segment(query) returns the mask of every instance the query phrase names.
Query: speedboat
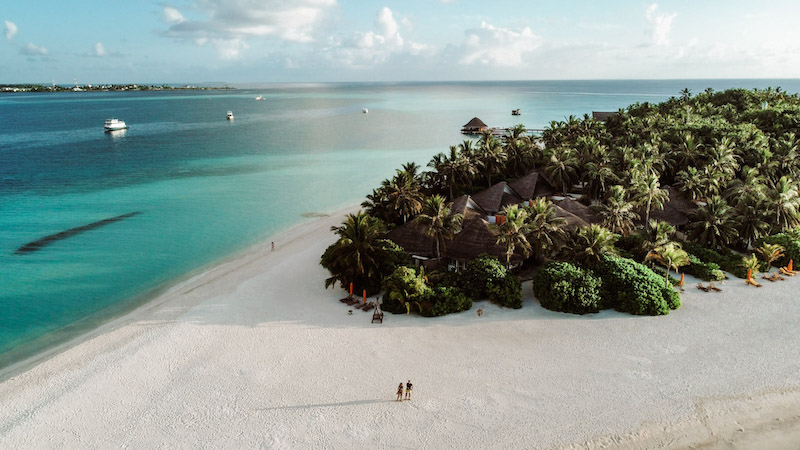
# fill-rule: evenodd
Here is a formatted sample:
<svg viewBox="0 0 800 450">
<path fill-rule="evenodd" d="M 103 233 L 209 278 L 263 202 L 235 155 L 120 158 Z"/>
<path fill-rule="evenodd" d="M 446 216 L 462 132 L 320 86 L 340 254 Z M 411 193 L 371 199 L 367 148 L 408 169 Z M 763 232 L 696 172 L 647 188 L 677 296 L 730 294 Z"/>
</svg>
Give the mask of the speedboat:
<svg viewBox="0 0 800 450">
<path fill-rule="evenodd" d="M 366 113 L 365 114 L 369 112 L 368 108 L 364 107 L 366 108 L 362 108 L 362 113 Z"/>
<path fill-rule="evenodd" d="M 234 116 L 232 112 L 233 111 L 228 111 L 226 116 L 227 120 L 234 120 Z"/>
<path fill-rule="evenodd" d="M 128 127 L 125 122 L 120 120 L 116 118 L 110 118 L 105 120 L 104 129 L 106 131 L 111 131 L 127 129 Z"/>
<path fill-rule="evenodd" d="M 264 100 L 264 97 L 260 95 L 256 97 L 255 96 L 255 100 Z"/>
</svg>

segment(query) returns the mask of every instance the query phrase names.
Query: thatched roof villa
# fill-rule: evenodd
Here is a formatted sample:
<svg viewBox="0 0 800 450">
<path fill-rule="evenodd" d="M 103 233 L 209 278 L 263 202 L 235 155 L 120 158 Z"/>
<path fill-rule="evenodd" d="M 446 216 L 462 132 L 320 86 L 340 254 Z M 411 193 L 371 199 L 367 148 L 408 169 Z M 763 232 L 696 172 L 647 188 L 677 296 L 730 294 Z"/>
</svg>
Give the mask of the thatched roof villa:
<svg viewBox="0 0 800 450">
<path fill-rule="evenodd" d="M 465 134 L 479 134 L 488 129 L 488 125 L 478 118 L 475 117 L 463 126 L 461 132 Z"/>
</svg>

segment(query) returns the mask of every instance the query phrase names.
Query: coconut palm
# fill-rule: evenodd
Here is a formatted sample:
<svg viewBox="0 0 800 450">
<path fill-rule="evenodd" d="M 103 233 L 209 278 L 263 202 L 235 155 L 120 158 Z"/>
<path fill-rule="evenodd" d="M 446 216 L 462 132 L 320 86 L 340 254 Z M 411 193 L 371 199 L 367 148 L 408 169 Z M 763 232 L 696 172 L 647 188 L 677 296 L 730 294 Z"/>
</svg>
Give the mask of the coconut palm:
<svg viewBox="0 0 800 450">
<path fill-rule="evenodd" d="M 744 268 L 748 270 L 750 274 L 753 278 L 757 277 L 757 276 L 761 269 L 761 262 L 755 254 L 751 253 L 750 257 L 742 257 L 742 264 Z"/>
<path fill-rule="evenodd" d="M 578 161 L 575 149 L 567 147 L 560 147 L 548 152 L 547 160 L 544 167 L 544 173 L 550 180 L 555 185 L 562 188 L 562 193 L 566 194 L 570 185 L 578 179 Z"/>
<path fill-rule="evenodd" d="M 434 238 L 436 244 L 435 251 L 437 260 L 441 257 L 440 250 L 445 248 L 446 241 L 453 239 L 454 235 L 460 231 L 463 218 L 463 214 L 451 214 L 450 208 L 443 197 L 439 195 L 434 195 L 426 200 L 425 204 L 421 213 L 415 218 L 415 222 L 424 226 L 426 235 Z"/>
<path fill-rule="evenodd" d="M 769 195 L 771 202 L 772 214 L 774 218 L 774 224 L 775 228 L 782 231 L 797 226 L 800 222 L 800 190 L 795 182 L 787 176 L 782 176 L 774 186 Z"/>
<path fill-rule="evenodd" d="M 323 258 L 332 274 L 325 282 L 326 288 L 338 282 L 343 286 L 353 282 L 361 284 L 380 276 L 380 265 L 383 251 L 380 240 L 385 236 L 385 228 L 382 222 L 360 211 L 355 214 L 348 214 L 341 226 L 334 226 L 330 229 L 338 236 L 338 240 L 327 250 Z"/>
<path fill-rule="evenodd" d="M 564 229 L 567 221 L 563 218 L 557 216 L 554 204 L 550 200 L 543 198 L 536 198 L 527 208 L 530 221 L 528 240 L 532 245 L 534 253 L 541 257 L 548 257 L 563 241 L 566 236 Z"/>
<path fill-rule="evenodd" d="M 645 224 L 649 226 L 650 218 L 650 213 L 652 209 L 663 210 L 664 206 L 669 199 L 669 194 L 667 190 L 661 188 L 658 176 L 654 172 L 647 174 L 632 187 L 636 193 L 636 199 L 645 210 Z"/>
<path fill-rule="evenodd" d="M 689 233 L 689 237 L 703 245 L 707 245 L 713 248 L 720 248 L 730 244 L 737 235 L 736 222 L 733 216 L 733 210 L 722 197 L 716 195 L 709 198 L 706 205 L 700 207 L 695 211 L 690 214 L 690 223 L 687 228 Z"/>
<path fill-rule="evenodd" d="M 645 255 L 652 253 L 655 249 L 663 246 L 670 242 L 676 232 L 676 228 L 672 225 L 664 221 L 650 220 L 648 226 L 644 231 L 644 240 L 642 243 L 642 249 Z"/>
<path fill-rule="evenodd" d="M 784 255 L 785 248 L 778 244 L 763 243 L 759 248 L 756 248 L 756 253 L 759 255 L 760 259 L 767 263 L 767 273 L 768 273 L 773 262 L 783 257 Z"/>
<path fill-rule="evenodd" d="M 422 208 L 422 195 L 420 191 L 420 184 L 413 175 L 405 171 L 398 170 L 396 176 L 389 182 L 384 184 L 387 207 L 401 217 L 403 223 L 406 223 L 410 217 L 419 213 Z"/>
<path fill-rule="evenodd" d="M 704 184 L 703 173 L 693 166 L 689 166 L 684 170 L 677 172 L 677 181 L 680 191 L 689 196 L 693 201 L 697 201 L 702 198 L 705 193 Z"/>
<path fill-rule="evenodd" d="M 758 197 L 747 195 L 743 195 L 736 208 L 735 218 L 740 238 L 744 240 L 746 250 L 752 243 L 760 239 L 768 234 L 770 230 L 770 225 L 767 221 L 768 205 L 764 196 Z"/>
<path fill-rule="evenodd" d="M 460 185 L 469 183 L 474 172 L 474 170 L 468 159 L 458 152 L 458 148 L 454 146 L 450 146 L 448 155 L 441 153 L 434 156 L 428 166 L 434 169 L 435 173 L 432 177 L 439 184 L 448 188 L 450 201 L 454 198 L 454 189 Z"/>
<path fill-rule="evenodd" d="M 479 141 L 479 146 L 474 155 L 477 161 L 476 165 L 480 167 L 482 172 L 486 178 L 488 186 L 492 187 L 491 178 L 493 174 L 497 173 L 504 167 L 507 157 L 505 150 L 498 139 L 494 137 L 492 133 L 487 131 L 483 133 Z"/>
<path fill-rule="evenodd" d="M 634 222 L 639 219 L 639 215 L 634 211 L 635 207 L 635 203 L 630 200 L 623 186 L 619 185 L 613 185 L 609 190 L 607 199 L 599 208 L 599 215 L 602 220 L 602 224 L 615 232 L 626 235 L 633 229 Z"/>
<path fill-rule="evenodd" d="M 612 232 L 606 228 L 596 224 L 577 228 L 572 236 L 571 251 L 573 259 L 579 263 L 588 264 L 599 263 L 602 259 L 603 255 L 615 255 L 616 251 L 614 245 L 616 238 Z"/>
<path fill-rule="evenodd" d="M 670 269 L 673 268 L 677 272 L 681 266 L 687 265 L 690 263 L 688 255 L 680 246 L 671 242 L 665 245 L 658 247 L 647 256 L 647 260 L 651 260 L 666 267 L 665 282 L 665 287 L 668 287 L 669 273 Z"/>
<path fill-rule="evenodd" d="M 505 219 L 500 223 L 490 224 L 490 228 L 497 237 L 496 243 L 505 247 L 506 251 L 506 259 L 507 267 L 510 266 L 510 260 L 516 249 L 520 249 L 526 258 L 530 255 L 532 248 L 527 236 L 529 232 L 528 214 L 526 210 L 518 205 L 507 205 L 499 216 L 505 215 Z"/>
</svg>

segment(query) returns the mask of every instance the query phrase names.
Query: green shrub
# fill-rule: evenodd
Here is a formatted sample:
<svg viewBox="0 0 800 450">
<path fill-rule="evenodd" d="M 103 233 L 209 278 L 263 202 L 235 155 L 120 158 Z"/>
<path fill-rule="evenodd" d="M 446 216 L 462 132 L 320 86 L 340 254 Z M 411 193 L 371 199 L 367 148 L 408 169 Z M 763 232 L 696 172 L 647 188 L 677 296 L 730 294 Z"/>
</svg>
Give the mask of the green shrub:
<svg viewBox="0 0 800 450">
<path fill-rule="evenodd" d="M 773 265 L 780 267 L 788 264 L 789 260 L 793 260 L 793 264 L 796 263 L 800 264 L 800 231 L 796 229 L 788 232 L 771 235 L 765 238 L 757 244 L 760 246 L 762 242 L 770 244 L 778 244 L 784 247 L 784 256 L 781 258 L 773 262 Z"/>
<path fill-rule="evenodd" d="M 502 306 L 517 309 L 522 308 L 522 298 L 523 296 L 521 282 L 515 275 L 507 272 L 506 276 L 498 280 L 494 280 L 488 290 L 488 297 L 491 302 Z"/>
<path fill-rule="evenodd" d="M 689 254 L 690 265 L 682 267 L 683 272 L 705 281 L 720 281 L 725 279 L 725 275 L 716 263 L 705 263 L 692 254 Z"/>
<path fill-rule="evenodd" d="M 424 277 L 413 268 L 405 266 L 401 266 L 384 279 L 382 286 L 384 292 L 381 307 L 383 310 L 394 313 L 406 313 L 411 305 L 425 299 L 430 289 L 427 285 Z"/>
<path fill-rule="evenodd" d="M 684 250 L 693 255 L 703 262 L 708 263 L 716 263 L 720 269 L 730 273 L 739 278 L 746 278 L 747 274 L 747 270 L 742 263 L 742 255 L 727 249 L 722 249 L 718 251 L 712 250 L 695 243 L 689 242 L 685 242 L 683 245 Z"/>
<path fill-rule="evenodd" d="M 544 308 L 557 311 L 579 314 L 594 313 L 602 310 L 602 300 L 600 296 L 600 289 L 602 281 L 591 272 L 568 262 L 550 262 L 545 265 L 534 275 L 532 283 L 534 294 Z"/>
<path fill-rule="evenodd" d="M 438 286 L 429 290 L 426 296 L 426 300 L 421 303 L 420 313 L 425 316 L 442 316 L 448 314 L 469 310 L 472 306 L 472 301 L 466 295 L 456 288 L 443 286 Z M 432 306 L 428 309 L 424 306 L 427 304 Z"/>
<path fill-rule="evenodd" d="M 466 266 L 460 277 L 461 289 L 467 296 L 475 300 L 488 298 L 492 286 L 500 284 L 507 274 L 506 268 L 495 258 L 484 254 L 466 264 Z"/>
<path fill-rule="evenodd" d="M 679 295 L 668 293 L 672 288 L 665 288 L 663 279 L 647 267 L 630 259 L 604 255 L 603 260 L 594 267 L 595 274 L 602 279 L 600 292 L 604 307 L 611 307 L 619 311 L 639 315 L 661 315 L 668 314 L 671 309 L 677 309 L 680 305 Z"/>
</svg>

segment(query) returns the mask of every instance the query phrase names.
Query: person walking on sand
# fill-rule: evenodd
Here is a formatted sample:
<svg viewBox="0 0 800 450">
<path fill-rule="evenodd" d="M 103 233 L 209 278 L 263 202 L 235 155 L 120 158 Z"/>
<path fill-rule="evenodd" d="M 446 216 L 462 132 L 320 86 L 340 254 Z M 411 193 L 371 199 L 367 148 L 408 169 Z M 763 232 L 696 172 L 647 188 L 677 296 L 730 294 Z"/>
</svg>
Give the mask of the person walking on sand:
<svg viewBox="0 0 800 450">
<path fill-rule="evenodd" d="M 412 386 L 412 384 L 409 379 L 406 385 L 405 400 L 411 400 Z"/>
<path fill-rule="evenodd" d="M 397 400 L 395 401 L 402 401 L 403 399 L 403 383 L 401 382 L 398 387 L 397 392 Z"/>
<path fill-rule="evenodd" d="M 275 245 L 274 241 L 272 242 L 271 243 L 271 250 L 274 251 L 275 249 Z"/>
</svg>

